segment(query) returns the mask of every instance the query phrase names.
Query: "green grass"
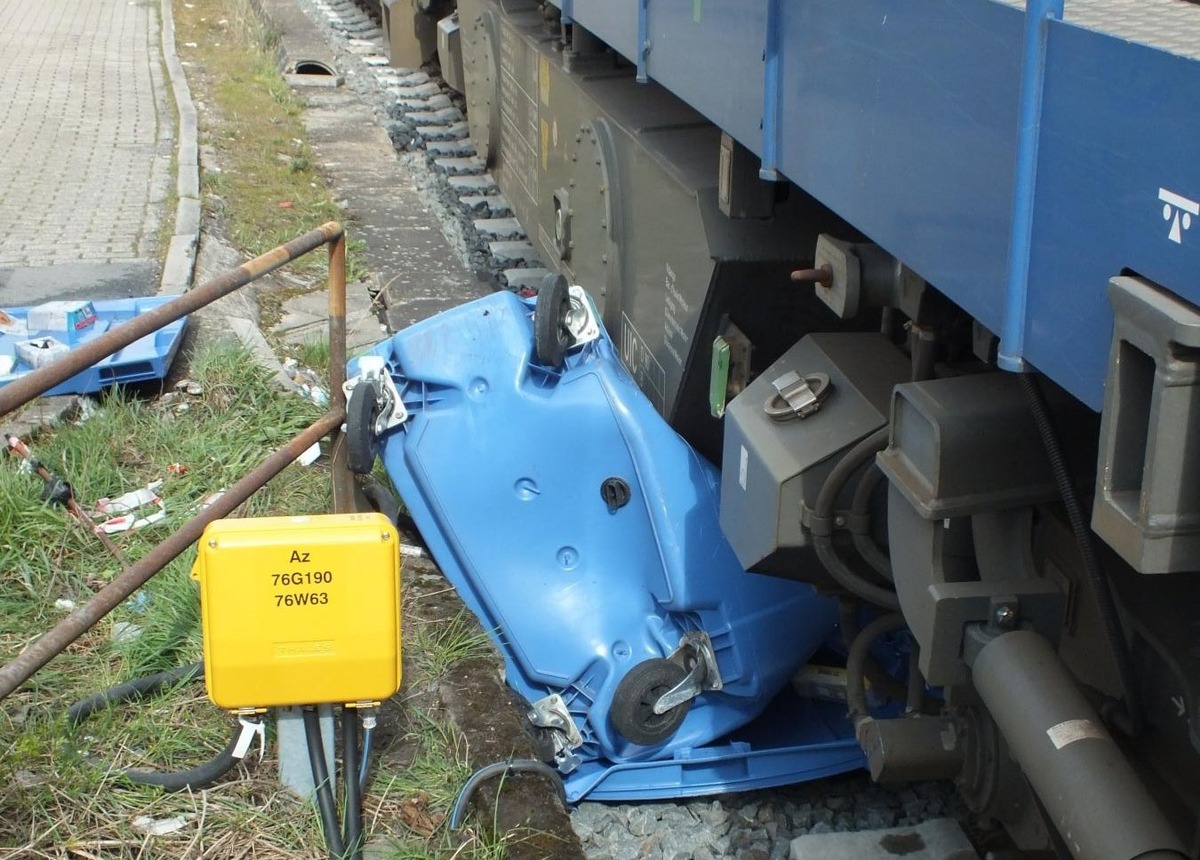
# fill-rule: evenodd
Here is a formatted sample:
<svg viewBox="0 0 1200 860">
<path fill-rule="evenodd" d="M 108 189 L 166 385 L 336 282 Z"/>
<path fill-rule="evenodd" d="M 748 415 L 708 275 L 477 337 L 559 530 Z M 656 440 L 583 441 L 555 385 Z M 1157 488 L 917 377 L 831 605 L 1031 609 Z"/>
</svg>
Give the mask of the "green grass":
<svg viewBox="0 0 1200 860">
<path fill-rule="evenodd" d="M 465 661 L 487 656 L 493 652 L 494 648 L 487 634 L 480 629 L 477 621 L 463 608 L 453 618 L 431 622 L 417 622 L 409 635 L 415 654 L 425 676 L 431 681 L 441 679 L 453 667 Z"/>
<path fill-rule="evenodd" d="M 302 109 L 279 73 L 274 48 L 276 37 L 259 22 L 246 0 L 196 0 L 176 10 L 178 47 L 182 59 L 207 78 L 196 85 L 210 109 L 204 112 L 200 139 L 217 154 L 216 161 L 202 164 L 201 184 L 204 206 L 223 220 L 235 245 L 255 257 L 325 222 L 344 220 L 316 166 L 316 159 L 305 138 Z M 351 235 L 347 250 L 348 281 L 355 281 L 364 274 L 356 260 L 363 245 Z M 323 255 L 309 255 L 296 268 L 312 276 L 325 273 Z"/>
<path fill-rule="evenodd" d="M 180 769 L 201 763 L 227 743 L 232 721 L 208 703 L 199 684 L 186 685 L 163 697 L 97 714 L 77 729 L 68 727 L 63 715 L 70 704 L 120 681 L 197 660 L 201 654 L 199 592 L 188 574 L 194 553 L 189 550 L 3 702 L 0 724 L 0 846 L 30 856 L 177 856 L 193 840 L 192 851 L 208 838 L 197 829 L 200 813 L 222 822 L 213 839 L 251 834 L 259 856 L 318 857 L 324 852 L 311 809 L 278 790 L 269 768 L 197 796 L 171 795 L 134 785 L 100 767 Z M 194 355 L 189 372 L 203 394 L 173 402 L 143 400 L 119 391 L 108 396 L 88 421 L 37 437 L 33 451 L 48 469 L 69 480 L 82 507 L 160 479 L 168 516 L 166 522 L 113 536 L 123 554 L 134 561 L 193 515 L 203 495 L 231 484 L 320 414 L 304 399 L 278 389 L 244 351 L 208 346 Z M 57 599 L 82 603 L 120 571 L 120 564 L 66 510 L 40 502 L 41 479 L 23 472 L 10 455 L 0 470 L 0 656 L 10 660 L 32 639 L 64 616 Z M 321 513 L 329 510 L 329 476 L 326 470 L 292 465 L 244 506 L 238 514 Z M 195 814 L 178 833 L 155 838 L 153 847 L 132 822 L 139 814 L 159 818 Z M 141 634 L 123 643 L 109 637 L 117 621 L 137 625 Z M 173 462 L 187 467 L 183 476 L 167 473 Z"/>
</svg>

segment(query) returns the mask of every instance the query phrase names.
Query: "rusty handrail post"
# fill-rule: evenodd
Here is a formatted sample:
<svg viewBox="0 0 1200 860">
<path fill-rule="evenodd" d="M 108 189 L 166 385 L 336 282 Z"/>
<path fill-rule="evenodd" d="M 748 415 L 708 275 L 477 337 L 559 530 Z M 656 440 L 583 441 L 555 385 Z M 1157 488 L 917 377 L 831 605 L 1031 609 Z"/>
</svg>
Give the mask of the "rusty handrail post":
<svg viewBox="0 0 1200 860">
<path fill-rule="evenodd" d="M 90 341 L 75 348 L 51 364 L 27 374 L 0 389 L 0 418 L 22 405 L 137 340 L 190 313 L 203 307 L 306 253 L 328 243 L 344 242 L 344 229 L 337 222 L 329 222 L 225 273 L 167 303 L 143 313 Z M 344 309 L 344 268 L 343 264 L 342 291 Z"/>
<path fill-rule="evenodd" d="M 16 657 L 0 668 L 0 701 L 67 647 L 201 537 L 204 528 L 210 523 L 228 515 L 271 479 L 293 462 L 309 447 L 343 422 L 344 412 L 333 408 L 233 485 L 218 499 L 106 585 L 91 598 L 35 641 Z"/>
<path fill-rule="evenodd" d="M 330 402 L 331 408 L 345 412 L 346 400 L 343 386 L 347 356 L 346 333 L 346 243 L 344 234 L 330 242 L 328 272 L 330 365 L 329 370 Z M 348 454 L 340 425 L 330 433 L 331 472 L 333 509 L 336 514 L 354 511 L 353 491 L 353 479 L 348 467 Z"/>
</svg>

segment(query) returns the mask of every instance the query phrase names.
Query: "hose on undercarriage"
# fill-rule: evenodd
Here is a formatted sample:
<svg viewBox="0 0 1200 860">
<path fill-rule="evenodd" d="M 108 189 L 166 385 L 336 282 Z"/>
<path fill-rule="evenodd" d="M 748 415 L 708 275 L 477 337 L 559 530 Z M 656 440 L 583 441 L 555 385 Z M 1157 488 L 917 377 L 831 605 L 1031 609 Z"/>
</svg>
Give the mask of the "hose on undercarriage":
<svg viewBox="0 0 1200 860">
<path fill-rule="evenodd" d="M 819 529 L 815 527 L 817 523 L 830 523 L 833 519 L 836 500 L 842 488 L 859 468 L 888 444 L 889 428 L 884 426 L 855 445 L 833 468 L 822 485 L 815 504 L 813 514 L 813 544 L 820 561 L 837 584 L 860 599 L 890 610 L 900 610 L 899 599 L 894 591 L 871 582 L 851 569 L 838 555 L 834 547 L 831 528 Z"/>
<path fill-rule="evenodd" d="M 1102 571 L 1095 545 L 1095 539 L 1087 522 L 1044 393 L 1033 374 L 1023 373 L 1020 378 L 1022 388 L 1030 407 L 1051 467 L 1057 487 L 1066 511 L 1087 579 L 1094 597 L 1105 638 L 1112 652 L 1123 692 L 1124 708 L 1122 714 L 1106 713 L 1126 734 L 1135 735 L 1141 731 L 1141 718 L 1136 696 L 1136 689 L 1129 651 L 1121 629 L 1114 598 L 1107 579 Z"/>
</svg>

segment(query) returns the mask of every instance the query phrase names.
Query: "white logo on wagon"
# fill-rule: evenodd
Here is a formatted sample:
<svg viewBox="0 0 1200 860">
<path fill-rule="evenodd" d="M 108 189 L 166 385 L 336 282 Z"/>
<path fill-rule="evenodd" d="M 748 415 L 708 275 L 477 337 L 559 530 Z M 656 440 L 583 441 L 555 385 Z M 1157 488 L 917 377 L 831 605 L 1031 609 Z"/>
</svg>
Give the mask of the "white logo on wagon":
<svg viewBox="0 0 1200 860">
<path fill-rule="evenodd" d="M 1200 203 L 1168 190 L 1160 186 L 1157 198 L 1164 203 L 1163 210 L 1163 220 L 1171 222 L 1169 237 L 1171 241 L 1182 244 L 1182 233 L 1190 228 L 1193 216 L 1200 216 Z"/>
</svg>

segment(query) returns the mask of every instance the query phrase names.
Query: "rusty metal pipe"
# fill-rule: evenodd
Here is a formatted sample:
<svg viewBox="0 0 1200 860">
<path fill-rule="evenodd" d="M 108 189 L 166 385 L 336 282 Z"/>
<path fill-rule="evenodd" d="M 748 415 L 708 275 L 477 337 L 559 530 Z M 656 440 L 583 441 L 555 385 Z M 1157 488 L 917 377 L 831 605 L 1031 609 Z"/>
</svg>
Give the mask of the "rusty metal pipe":
<svg viewBox="0 0 1200 860">
<path fill-rule="evenodd" d="M 111 582 L 0 669 L 0 701 L 67 647 L 196 541 L 209 523 L 228 515 L 302 454 L 306 449 L 342 424 L 345 416 L 344 409 L 332 409 L 233 485 L 216 501 L 131 566 L 127 567 Z"/>
<path fill-rule="evenodd" d="M 139 339 L 188 314 L 203 307 L 306 253 L 331 242 L 342 247 L 341 278 L 336 283 L 331 270 L 330 277 L 331 306 L 335 289 L 341 290 L 340 305 L 342 309 L 342 349 L 344 365 L 344 318 L 345 296 L 344 259 L 344 230 L 339 223 L 329 222 L 225 273 L 165 304 L 144 313 L 92 340 L 73 349 L 61 358 L 16 380 L 0 389 L 0 417 L 5 416 L 20 406 Z M 331 319 L 331 352 L 333 347 Z"/>
<path fill-rule="evenodd" d="M 346 243 L 344 235 L 330 242 L 328 270 L 330 366 L 329 370 L 330 408 L 345 411 L 346 401 L 343 385 L 347 358 L 346 333 Z M 330 443 L 333 512 L 338 514 L 355 510 L 353 477 L 348 469 L 348 453 L 340 426 L 332 431 Z"/>
</svg>

